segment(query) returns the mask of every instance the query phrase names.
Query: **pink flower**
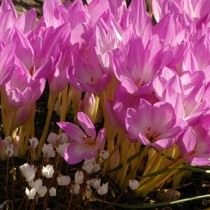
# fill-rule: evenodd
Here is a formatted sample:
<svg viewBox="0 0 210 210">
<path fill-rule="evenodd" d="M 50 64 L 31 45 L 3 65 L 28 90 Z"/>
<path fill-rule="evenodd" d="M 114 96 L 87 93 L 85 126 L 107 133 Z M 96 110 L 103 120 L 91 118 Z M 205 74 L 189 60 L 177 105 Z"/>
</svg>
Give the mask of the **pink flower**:
<svg viewBox="0 0 210 210">
<path fill-rule="evenodd" d="M 129 93 L 133 94 L 144 88 L 144 89 L 151 84 L 152 79 L 159 73 L 161 65 L 162 58 L 161 47 L 159 43 L 159 39 L 157 37 L 153 37 L 150 41 L 145 47 L 143 42 L 141 38 L 133 36 L 128 42 L 125 47 L 120 48 L 116 49 L 113 53 L 114 71 L 115 75 L 122 85 Z"/>
<path fill-rule="evenodd" d="M 84 160 L 90 159 L 96 156 L 100 150 L 102 150 L 104 146 L 105 138 L 105 129 L 102 129 L 96 134 L 95 128 L 93 124 L 88 116 L 82 112 L 78 112 L 77 117 L 77 119 L 81 127 L 81 129 L 79 126 L 72 123 L 66 122 L 59 122 L 58 125 L 68 136 L 69 137 L 70 143 L 64 154 L 64 159 L 70 164 L 76 164 Z"/>
<path fill-rule="evenodd" d="M 152 146 L 158 149 L 166 148 L 171 146 L 176 140 L 177 135 L 181 132 L 181 127 L 177 125 L 175 112 L 173 108 L 169 103 L 159 102 L 152 105 L 147 101 L 141 98 L 140 103 L 138 108 L 128 108 L 126 118 L 125 117 L 126 127 L 127 131 L 131 139 L 138 140 L 145 145 Z"/>
<path fill-rule="evenodd" d="M 157 22 L 159 22 L 161 18 L 170 13 L 180 13 L 184 16 L 190 21 L 196 21 L 203 18 L 208 15 L 209 7 L 210 9 L 209 1 L 207 0 L 196 0 L 198 1 L 190 0 L 169 0 L 171 1 L 165 0 L 157 0 L 159 1 L 153 0 L 152 3 L 153 13 L 155 18 Z"/>
<path fill-rule="evenodd" d="M 109 109 L 110 110 L 106 112 L 109 112 L 117 123 L 119 125 L 123 128 L 125 129 L 125 120 L 127 109 L 132 107 L 132 108 L 136 109 L 138 108 L 140 99 L 144 99 L 153 104 L 154 103 L 159 101 L 157 97 L 152 93 L 152 89 L 148 87 L 143 90 L 144 91 L 137 93 L 139 94 L 132 94 L 128 93 L 126 89 L 121 85 L 119 85 L 116 89 L 114 97 L 112 101 L 108 102 Z"/>
<path fill-rule="evenodd" d="M 178 76 L 175 72 L 170 69 L 165 67 L 162 70 L 161 74 L 153 80 L 153 88 L 156 95 L 161 101 L 165 101 L 171 104 L 176 111 L 176 117 L 187 121 L 200 115 L 205 112 L 209 109 L 209 90 L 205 80 L 205 74 L 201 71 L 197 71 L 192 73 L 188 72 L 184 72 L 182 75 Z"/>
<path fill-rule="evenodd" d="M 210 136 L 209 132 L 210 126 L 210 116 L 208 113 L 207 115 L 199 116 L 195 122 L 188 127 L 182 136 L 181 136 L 179 142 L 178 140 L 178 145 L 179 145 L 183 156 L 191 165 L 195 165 L 200 166 L 210 165 Z"/>
<path fill-rule="evenodd" d="M 69 69 L 69 73 L 68 75 L 70 84 L 71 84 L 81 91 L 86 91 L 92 93 L 100 92 L 106 88 L 111 78 L 109 69 L 101 63 L 100 57 L 97 53 L 93 43 L 87 43 L 85 47 L 80 49 L 78 49 L 76 45 L 73 52 L 72 51 L 73 61 L 73 67 Z M 87 45 L 91 44 L 91 48 Z"/>
</svg>

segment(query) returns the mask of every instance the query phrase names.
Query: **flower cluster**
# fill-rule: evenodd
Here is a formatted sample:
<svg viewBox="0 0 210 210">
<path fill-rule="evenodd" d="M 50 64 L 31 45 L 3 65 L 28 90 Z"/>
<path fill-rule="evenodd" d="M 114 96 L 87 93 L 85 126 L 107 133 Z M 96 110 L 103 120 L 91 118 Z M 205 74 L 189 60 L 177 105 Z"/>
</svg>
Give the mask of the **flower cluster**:
<svg viewBox="0 0 210 210">
<path fill-rule="evenodd" d="M 19 168 L 23 177 L 24 177 L 28 185 L 25 189 L 25 193 L 30 201 L 36 198 L 44 198 L 47 194 L 52 197 L 57 196 L 57 189 L 60 187 L 64 187 L 68 190 L 70 194 L 75 195 L 81 195 L 83 199 L 94 199 L 94 191 L 99 195 L 106 195 L 108 192 L 108 182 L 102 184 L 100 178 L 91 178 L 94 174 L 100 170 L 100 169 L 90 172 L 85 166 L 87 162 L 84 162 L 82 170 L 77 170 L 72 178 L 68 175 L 64 175 L 54 168 L 53 165 L 49 164 L 40 168 L 40 167 L 32 165 L 26 163 L 20 166 Z M 95 159 L 92 159 L 89 163 L 90 167 L 97 164 Z M 41 177 L 38 176 L 41 171 Z M 51 182 L 47 181 L 51 179 Z"/>
<path fill-rule="evenodd" d="M 26 139 L 30 139 L 33 160 L 39 159 L 42 154 L 44 158 L 54 158 L 57 152 L 68 164 L 73 165 L 84 161 L 83 169 L 88 173 L 96 172 L 102 167 L 105 172 L 109 172 L 121 187 L 130 185 L 131 189 L 136 189 L 138 194 L 144 195 L 154 188 L 161 186 L 177 173 L 176 170 L 159 175 L 153 179 L 148 179 L 145 175 L 167 169 L 179 168 L 188 164 L 195 166 L 210 166 L 210 103 L 209 99 L 210 81 L 209 73 L 210 69 L 210 17 L 208 12 L 210 5 L 207 0 L 194 1 L 190 0 L 165 0 L 155 1 L 133 0 L 128 8 L 124 0 L 93 0 L 84 5 L 81 0 L 76 0 L 72 3 L 64 3 L 60 0 L 45 0 L 43 7 L 43 16 L 38 19 L 33 9 L 17 15 L 11 0 L 3 0 L 0 9 L 0 76 L 1 108 L 3 127 L 5 136 L 12 136 L 10 141 L 1 141 L 0 146 L 6 147 L 7 156 L 12 156 L 15 148 L 15 153 L 20 156 L 27 154 Z M 36 103 L 44 91 L 47 83 L 49 88 L 48 109 L 45 125 L 39 141 L 35 139 L 34 118 L 36 114 Z M 54 110 L 60 118 L 58 126 L 66 134 L 58 134 L 52 133 L 47 137 L 52 114 Z M 90 184 L 100 195 L 107 191 L 108 185 L 101 185 L 99 181 Z M 43 177 L 50 178 L 54 172 L 48 164 L 42 171 Z M 71 191 L 78 193 L 82 175 L 78 175 L 78 179 Z M 31 192 L 28 188 L 25 193 L 32 199 L 38 190 Z M 58 182 L 62 185 L 67 181 L 60 177 Z M 135 180 L 138 172 L 143 176 L 140 180 Z M 72 122 L 66 122 L 67 116 L 71 116 Z M 97 160 L 102 159 L 100 166 L 93 159 Z M 32 173 L 30 168 L 27 173 Z M 51 189 L 52 194 L 56 193 Z"/>
</svg>

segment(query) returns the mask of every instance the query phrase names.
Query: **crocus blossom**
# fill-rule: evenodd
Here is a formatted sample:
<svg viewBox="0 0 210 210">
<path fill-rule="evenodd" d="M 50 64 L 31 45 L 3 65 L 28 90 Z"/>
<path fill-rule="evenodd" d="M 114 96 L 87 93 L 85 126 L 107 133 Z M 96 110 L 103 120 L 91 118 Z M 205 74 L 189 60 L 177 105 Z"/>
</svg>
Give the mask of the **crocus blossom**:
<svg viewBox="0 0 210 210">
<path fill-rule="evenodd" d="M 180 138 L 178 142 L 183 156 L 191 165 L 197 166 L 201 166 L 210 165 L 210 159 L 209 155 L 210 147 L 209 138 L 210 140 L 209 131 L 209 124 L 210 116 L 208 113 L 207 115 L 198 117 L 197 118 L 186 130 Z"/>
<path fill-rule="evenodd" d="M 72 123 L 66 122 L 59 122 L 58 125 L 68 136 L 71 143 L 70 144 L 66 150 L 64 155 L 64 159 L 70 164 L 75 164 L 80 162 L 83 160 L 92 158 L 96 156 L 99 151 L 103 149 L 104 144 L 105 140 L 105 129 L 101 129 L 97 134 L 94 126 L 91 121 L 87 115 L 81 112 L 78 112 L 77 117 L 77 119 L 82 129 L 79 126 Z"/>
<path fill-rule="evenodd" d="M 132 108 L 128 108 L 125 120 L 126 122 L 126 128 L 131 138 L 138 140 L 145 145 L 149 145 L 154 147 L 158 149 L 170 147 L 176 140 L 176 136 L 180 133 L 181 127 L 176 125 L 176 117 L 175 112 L 173 108 L 170 104 L 161 102 L 156 103 L 153 105 L 148 102 L 148 101 L 141 99 L 139 106 L 137 109 Z M 161 118 L 161 123 L 159 122 Z"/>
</svg>

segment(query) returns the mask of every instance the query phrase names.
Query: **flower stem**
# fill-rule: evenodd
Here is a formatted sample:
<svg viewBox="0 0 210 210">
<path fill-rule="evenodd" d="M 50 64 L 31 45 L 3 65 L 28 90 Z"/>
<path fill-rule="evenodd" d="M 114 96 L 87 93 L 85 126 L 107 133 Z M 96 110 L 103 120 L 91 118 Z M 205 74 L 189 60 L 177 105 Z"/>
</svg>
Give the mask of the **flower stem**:
<svg viewBox="0 0 210 210">
<path fill-rule="evenodd" d="M 41 155 L 42 148 L 45 142 L 47 135 L 49 127 L 52 114 L 53 113 L 56 100 L 56 95 L 50 94 L 48 101 L 48 110 L 46 119 L 44 127 L 40 141 L 38 146 L 37 153 L 37 159 L 39 159 Z"/>
</svg>

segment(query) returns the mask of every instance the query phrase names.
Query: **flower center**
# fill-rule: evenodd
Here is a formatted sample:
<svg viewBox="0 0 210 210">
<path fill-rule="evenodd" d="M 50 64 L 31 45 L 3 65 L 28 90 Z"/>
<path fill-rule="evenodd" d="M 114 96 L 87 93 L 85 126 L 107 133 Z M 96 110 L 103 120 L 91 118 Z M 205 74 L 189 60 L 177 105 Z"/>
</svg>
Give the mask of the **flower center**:
<svg viewBox="0 0 210 210">
<path fill-rule="evenodd" d="M 151 131 L 151 130 L 150 126 L 147 130 L 146 135 L 145 135 L 147 138 L 148 139 L 152 142 L 153 142 L 162 134 L 160 133 L 155 131 Z"/>
<path fill-rule="evenodd" d="M 94 139 L 91 137 L 87 137 L 89 136 L 85 137 L 84 136 L 84 140 L 85 144 L 91 145 L 95 144 L 95 139 Z"/>
</svg>

